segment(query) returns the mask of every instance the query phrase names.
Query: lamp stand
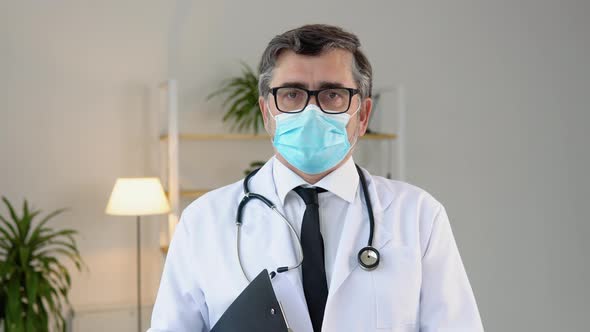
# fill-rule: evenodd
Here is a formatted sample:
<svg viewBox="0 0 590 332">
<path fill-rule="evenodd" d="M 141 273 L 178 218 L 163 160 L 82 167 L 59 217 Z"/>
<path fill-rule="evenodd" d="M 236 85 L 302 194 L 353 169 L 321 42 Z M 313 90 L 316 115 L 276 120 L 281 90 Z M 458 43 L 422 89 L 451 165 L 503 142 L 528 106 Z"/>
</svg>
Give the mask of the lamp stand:
<svg viewBox="0 0 590 332">
<path fill-rule="evenodd" d="M 141 327 L 141 320 L 142 316 L 141 311 L 141 268 L 140 245 L 140 216 L 138 215 L 136 220 L 137 230 L 137 306 L 138 332 L 141 332 L 142 328 Z"/>
</svg>

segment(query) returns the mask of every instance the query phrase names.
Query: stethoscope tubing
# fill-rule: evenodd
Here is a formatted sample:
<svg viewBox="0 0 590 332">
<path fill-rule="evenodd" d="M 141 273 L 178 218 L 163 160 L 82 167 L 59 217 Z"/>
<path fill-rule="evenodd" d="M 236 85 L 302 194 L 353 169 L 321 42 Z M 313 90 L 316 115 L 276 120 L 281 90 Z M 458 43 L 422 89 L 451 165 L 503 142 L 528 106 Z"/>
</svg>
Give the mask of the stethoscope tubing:
<svg viewBox="0 0 590 332">
<path fill-rule="evenodd" d="M 374 217 L 371 200 L 368 191 L 367 187 L 366 180 L 362 171 L 358 165 L 355 165 L 358 173 L 366 203 L 369 219 L 370 224 L 368 244 L 367 245 L 368 247 L 372 247 L 373 238 L 374 232 L 374 223 L 375 225 Z"/>
<path fill-rule="evenodd" d="M 300 257 L 296 265 L 280 267 L 277 270 L 270 273 L 271 279 L 277 274 L 299 268 L 302 264 L 303 260 L 303 251 L 300 238 L 292 225 L 282 213 L 278 209 L 274 203 L 262 195 L 250 192 L 248 186 L 249 180 L 261 169 L 259 168 L 249 173 L 243 181 L 244 196 L 238 206 L 236 219 L 237 233 L 237 242 L 236 249 L 239 264 L 243 274 L 247 281 L 251 283 L 251 279 L 247 275 L 243 266 L 240 248 L 241 238 L 241 227 L 243 223 L 242 219 L 245 206 L 253 199 L 259 200 L 271 209 L 289 228 L 291 235 L 297 239 L 298 257 Z M 370 225 L 368 245 L 359 252 L 359 262 L 362 268 L 366 270 L 371 270 L 377 267 L 379 252 L 372 246 L 375 224 L 371 201 L 369 196 L 365 177 L 358 165 L 355 165 L 358 173 L 368 213 Z M 377 262 L 373 267 L 368 267 L 362 262 L 361 255 L 366 248 L 377 255 Z"/>
</svg>

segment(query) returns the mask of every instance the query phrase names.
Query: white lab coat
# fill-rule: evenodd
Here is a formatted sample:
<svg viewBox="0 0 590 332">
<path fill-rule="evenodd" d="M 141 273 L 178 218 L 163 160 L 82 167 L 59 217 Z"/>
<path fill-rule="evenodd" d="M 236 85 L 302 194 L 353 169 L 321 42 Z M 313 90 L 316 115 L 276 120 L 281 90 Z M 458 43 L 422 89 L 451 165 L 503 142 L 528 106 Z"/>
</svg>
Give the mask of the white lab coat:
<svg viewBox="0 0 590 332">
<path fill-rule="evenodd" d="M 444 207 L 424 190 L 406 183 L 373 176 L 364 169 L 375 217 L 374 245 L 381 253 L 381 262 L 377 269 L 369 272 L 359 267 L 356 254 L 368 242 L 369 226 L 363 195 L 357 194 L 356 199 L 363 203 L 352 205 L 344 223 L 329 289 L 322 332 L 365 332 L 369 331 L 422 332 L 477 332 L 483 330 L 476 302 L 456 245 Z M 208 193 L 190 204 L 183 212 L 169 249 L 152 317 L 150 332 L 171 332 L 208 331 L 247 284 L 237 260 L 235 218 L 238 205 L 244 194 L 241 181 Z M 278 266 L 293 265 L 296 260 L 297 250 L 287 226 L 264 204 L 254 199 L 245 209 L 242 230 L 241 253 L 245 269 L 250 278 L 254 278 L 262 269 L 275 270 Z M 294 332 L 313 332 L 305 300 L 299 270 L 276 275 L 272 282 L 275 292 L 284 309 L 287 320 Z M 272 157 L 250 181 L 250 191 L 263 195 L 274 202 L 279 202 L 273 181 Z"/>
</svg>

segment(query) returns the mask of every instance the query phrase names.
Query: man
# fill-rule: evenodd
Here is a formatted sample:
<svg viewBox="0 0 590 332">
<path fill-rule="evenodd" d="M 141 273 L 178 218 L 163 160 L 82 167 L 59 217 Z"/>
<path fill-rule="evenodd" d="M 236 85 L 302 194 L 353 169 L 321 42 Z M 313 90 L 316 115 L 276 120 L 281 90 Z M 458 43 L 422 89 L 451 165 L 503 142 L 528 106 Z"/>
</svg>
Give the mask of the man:
<svg viewBox="0 0 590 332">
<path fill-rule="evenodd" d="M 282 304 L 287 320 L 294 332 L 309 331 L 423 331 L 483 331 L 478 309 L 443 206 L 424 190 L 403 182 L 385 179 L 356 168 L 351 155 L 357 140 L 365 133 L 372 109 L 371 92 L 372 70 L 356 36 L 337 27 L 324 25 L 307 25 L 276 36 L 267 47 L 260 62 L 259 101 L 265 127 L 272 138 L 275 154 L 249 181 L 249 191 L 267 197 L 286 218 L 300 237 L 303 260 L 301 267 L 276 275 L 272 282 L 277 297 Z M 298 246 L 288 228 L 263 202 L 255 201 L 243 210 L 239 256 L 237 252 L 235 220 L 238 206 L 244 195 L 241 181 L 213 191 L 193 202 L 184 210 L 170 246 L 152 317 L 152 331 L 208 331 L 252 278 L 264 269 L 274 270 L 285 265 L 295 266 L 298 261 Z M 372 234 L 371 244 L 381 258 L 376 266 L 360 266 L 359 250 L 367 245 L 367 239 Z M 369 217 L 374 214 L 374 233 Z M 363 192 L 363 180 L 368 191 Z"/>
</svg>

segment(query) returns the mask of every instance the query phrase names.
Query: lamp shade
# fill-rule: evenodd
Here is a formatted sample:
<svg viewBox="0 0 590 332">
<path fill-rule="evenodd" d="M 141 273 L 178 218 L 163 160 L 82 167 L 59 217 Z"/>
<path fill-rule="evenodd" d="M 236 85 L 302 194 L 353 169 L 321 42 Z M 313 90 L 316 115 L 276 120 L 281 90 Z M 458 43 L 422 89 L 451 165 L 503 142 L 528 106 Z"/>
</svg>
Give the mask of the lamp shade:
<svg viewBox="0 0 590 332">
<path fill-rule="evenodd" d="M 131 215 L 135 216 L 146 215 L 163 214 L 170 211 L 170 207 L 159 178 L 151 177 L 153 178 L 118 178 L 113 188 L 105 213 L 112 215 Z"/>
</svg>

